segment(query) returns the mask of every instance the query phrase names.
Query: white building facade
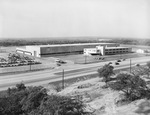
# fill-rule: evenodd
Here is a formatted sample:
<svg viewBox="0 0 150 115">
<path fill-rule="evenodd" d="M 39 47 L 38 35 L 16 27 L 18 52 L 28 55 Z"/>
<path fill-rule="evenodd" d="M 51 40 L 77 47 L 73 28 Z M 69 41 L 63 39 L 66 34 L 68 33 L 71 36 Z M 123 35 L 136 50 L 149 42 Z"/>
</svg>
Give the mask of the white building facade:
<svg viewBox="0 0 150 115">
<path fill-rule="evenodd" d="M 92 49 L 85 48 L 84 51 L 85 54 L 90 54 L 95 55 L 93 54 L 98 55 L 112 55 L 119 54 L 128 53 L 132 52 L 132 48 L 126 47 L 119 47 L 121 46 L 114 47 L 100 46 L 96 46 L 96 48 L 90 48 Z"/>
<path fill-rule="evenodd" d="M 95 50 L 96 49 L 92 49 L 97 46 L 101 46 L 116 47 L 120 45 L 117 43 L 81 43 L 79 44 L 64 44 L 48 45 L 38 45 L 30 46 L 26 46 L 23 48 L 16 48 L 16 51 L 22 53 L 31 55 L 37 57 L 41 57 L 47 55 L 59 55 L 66 54 L 75 53 L 79 53 L 83 54 L 83 52 L 84 48 L 88 48 L 86 52 L 93 52 L 93 54 L 97 52 L 97 51 L 101 51 L 101 48 L 103 49 L 103 47 L 99 47 Z"/>
</svg>

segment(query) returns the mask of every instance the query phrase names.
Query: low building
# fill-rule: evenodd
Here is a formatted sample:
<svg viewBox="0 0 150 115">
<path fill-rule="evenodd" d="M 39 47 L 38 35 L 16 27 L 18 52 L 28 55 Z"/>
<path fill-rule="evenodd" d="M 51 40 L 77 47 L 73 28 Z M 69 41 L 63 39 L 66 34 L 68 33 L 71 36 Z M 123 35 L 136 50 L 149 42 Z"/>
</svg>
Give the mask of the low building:
<svg viewBox="0 0 150 115">
<path fill-rule="evenodd" d="M 38 45 L 30 46 L 26 46 L 22 48 L 16 48 L 16 51 L 22 53 L 31 55 L 36 57 L 40 57 L 50 55 L 48 56 L 61 55 L 73 53 L 81 53 L 81 54 L 83 53 L 83 49 L 86 48 L 93 48 L 99 45 L 102 46 L 112 47 L 116 47 L 120 45 L 117 43 L 80 43 L 78 44 L 64 44 L 48 45 Z"/>
<path fill-rule="evenodd" d="M 144 50 L 140 49 L 136 50 L 136 53 L 145 53 Z"/>
<path fill-rule="evenodd" d="M 88 49 L 90 48 L 85 48 L 84 50 L 84 54 L 99 55 L 111 55 L 120 54 L 132 52 L 132 48 L 126 47 L 119 47 L 121 46 L 114 47 L 100 46 L 96 46 L 96 48 L 92 48 Z"/>
<path fill-rule="evenodd" d="M 150 50 L 148 49 L 140 49 L 136 50 L 136 53 L 150 53 Z"/>
</svg>

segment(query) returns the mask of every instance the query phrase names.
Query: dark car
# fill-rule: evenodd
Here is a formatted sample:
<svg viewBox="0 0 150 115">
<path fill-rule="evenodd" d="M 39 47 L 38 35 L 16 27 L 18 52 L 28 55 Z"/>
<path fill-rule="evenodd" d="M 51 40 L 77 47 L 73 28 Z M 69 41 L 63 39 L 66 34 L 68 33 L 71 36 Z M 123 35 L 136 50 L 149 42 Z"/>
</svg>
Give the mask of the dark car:
<svg viewBox="0 0 150 115">
<path fill-rule="evenodd" d="M 56 59 L 55 62 L 63 64 L 67 63 L 67 62 L 60 59 Z"/>
<path fill-rule="evenodd" d="M 103 61 L 105 58 L 102 58 Z"/>
<path fill-rule="evenodd" d="M 107 63 L 110 64 L 112 64 L 112 62 Z"/>
<path fill-rule="evenodd" d="M 121 60 L 117 60 L 117 62 L 121 62 Z"/>
<path fill-rule="evenodd" d="M 115 62 L 115 65 L 119 65 L 119 63 L 117 62 Z"/>
<path fill-rule="evenodd" d="M 135 64 L 136 66 L 140 66 L 140 64 Z"/>
<path fill-rule="evenodd" d="M 8 67 L 8 64 L 3 64 L 1 65 L 0 66 L 1 67 Z"/>
<path fill-rule="evenodd" d="M 68 63 L 62 60 L 60 60 L 59 63 L 66 64 L 64 63 Z"/>
<path fill-rule="evenodd" d="M 61 66 L 61 64 L 59 63 L 57 63 L 57 66 Z"/>
<path fill-rule="evenodd" d="M 101 57 L 95 57 L 96 60 L 101 60 Z"/>
</svg>

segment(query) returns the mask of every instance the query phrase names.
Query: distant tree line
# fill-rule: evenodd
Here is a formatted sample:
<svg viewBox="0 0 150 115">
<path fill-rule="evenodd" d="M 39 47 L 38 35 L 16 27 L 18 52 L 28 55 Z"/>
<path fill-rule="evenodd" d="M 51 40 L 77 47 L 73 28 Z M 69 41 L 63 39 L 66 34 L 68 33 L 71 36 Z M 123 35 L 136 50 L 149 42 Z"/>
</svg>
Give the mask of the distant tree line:
<svg viewBox="0 0 150 115">
<path fill-rule="evenodd" d="M 123 44 L 136 45 L 143 45 L 150 46 L 150 39 L 134 39 L 130 38 L 132 39 L 128 39 L 122 38 L 124 39 L 113 39 L 111 42 Z"/>
<path fill-rule="evenodd" d="M 99 41 L 95 40 L 42 40 L 44 41 L 40 40 L 15 40 L 9 39 L 11 40 L 0 40 L 0 46 L 18 46 L 33 45 L 41 45 L 56 44 L 68 44 L 83 43 L 95 43 Z"/>
<path fill-rule="evenodd" d="M 97 40 L 102 38 L 96 38 L 98 39 L 93 38 L 89 39 L 90 38 L 86 39 L 84 38 L 78 39 L 80 38 L 74 39 L 76 38 L 70 39 L 72 38 L 68 39 L 44 39 L 40 38 L 42 39 L 32 39 L 28 40 L 30 39 L 25 40 L 25 39 L 20 40 L 16 39 L 6 39 L 0 40 L 0 46 L 18 46 L 33 45 L 41 45 L 56 44 L 66 44 L 81 43 L 92 43 L 107 42 L 118 43 L 123 44 L 138 45 L 145 45 L 150 46 L 150 40 L 148 39 L 135 39 L 123 38 L 121 39 L 115 38 L 108 40 L 107 39 L 102 41 Z"/>
</svg>

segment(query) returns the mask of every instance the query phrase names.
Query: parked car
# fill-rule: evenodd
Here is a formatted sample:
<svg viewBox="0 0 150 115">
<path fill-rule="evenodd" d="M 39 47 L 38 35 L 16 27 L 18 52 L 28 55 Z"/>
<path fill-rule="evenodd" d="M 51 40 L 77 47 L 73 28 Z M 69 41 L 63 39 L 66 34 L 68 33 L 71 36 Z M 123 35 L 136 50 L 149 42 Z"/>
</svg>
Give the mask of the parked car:
<svg viewBox="0 0 150 115">
<path fill-rule="evenodd" d="M 100 57 L 95 57 L 96 60 L 100 60 L 102 58 Z"/>
<path fill-rule="evenodd" d="M 43 64 L 41 62 L 35 61 L 35 64 Z"/>
<path fill-rule="evenodd" d="M 28 62 L 26 61 L 21 61 L 19 65 L 28 65 Z"/>
<path fill-rule="evenodd" d="M 35 62 L 34 60 L 29 60 L 28 63 L 28 65 L 32 65 L 36 63 Z"/>
<path fill-rule="evenodd" d="M 1 67 L 8 67 L 8 64 L 3 64 L 1 65 L 0 66 Z"/>
<path fill-rule="evenodd" d="M 20 61 L 19 66 L 23 66 L 25 64 L 21 62 Z"/>
<path fill-rule="evenodd" d="M 15 66 L 17 66 L 20 64 L 16 63 L 11 63 L 7 65 L 10 67 Z"/>
</svg>

